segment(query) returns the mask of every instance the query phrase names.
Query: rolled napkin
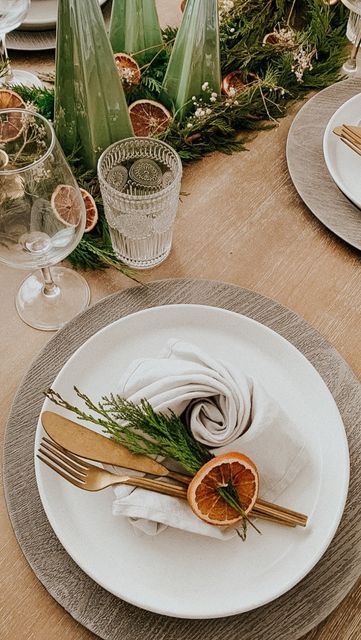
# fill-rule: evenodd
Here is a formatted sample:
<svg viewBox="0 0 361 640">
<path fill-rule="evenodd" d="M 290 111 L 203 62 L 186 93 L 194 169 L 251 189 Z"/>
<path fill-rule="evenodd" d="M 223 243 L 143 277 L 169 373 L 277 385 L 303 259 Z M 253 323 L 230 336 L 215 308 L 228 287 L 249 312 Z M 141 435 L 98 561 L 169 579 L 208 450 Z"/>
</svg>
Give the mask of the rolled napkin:
<svg viewBox="0 0 361 640">
<path fill-rule="evenodd" d="M 307 464 L 307 453 L 303 437 L 290 419 L 260 383 L 228 363 L 216 360 L 196 346 L 173 338 L 158 358 L 145 358 L 134 361 L 121 378 L 117 392 L 122 396 L 137 404 L 145 397 L 156 411 L 165 413 L 172 411 L 179 416 L 183 415 L 196 440 L 208 446 L 215 455 L 230 451 L 242 451 L 256 463 L 259 473 L 262 498 L 275 501 L 293 481 L 302 468 Z M 116 487 L 113 514 L 129 517 L 133 526 L 143 533 L 155 535 L 169 526 L 225 540 L 236 535 L 234 528 L 212 526 L 198 519 L 192 512 L 185 501 L 147 491 L 125 487 Z"/>
</svg>

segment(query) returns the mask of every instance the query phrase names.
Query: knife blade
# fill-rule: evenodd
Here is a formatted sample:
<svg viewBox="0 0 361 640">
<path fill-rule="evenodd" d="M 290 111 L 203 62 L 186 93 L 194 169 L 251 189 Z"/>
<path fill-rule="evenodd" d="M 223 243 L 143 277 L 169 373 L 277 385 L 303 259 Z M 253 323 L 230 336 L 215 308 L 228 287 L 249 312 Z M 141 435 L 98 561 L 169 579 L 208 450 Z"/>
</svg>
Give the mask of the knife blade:
<svg viewBox="0 0 361 640">
<path fill-rule="evenodd" d="M 72 453 L 87 459 L 124 468 L 142 472 L 161 477 L 169 477 L 188 485 L 192 477 L 171 471 L 163 465 L 149 457 L 132 453 L 124 446 L 115 442 L 111 439 L 95 432 L 84 426 L 70 420 L 59 414 L 49 411 L 44 411 L 41 415 L 41 422 L 44 429 L 52 440 Z"/>
</svg>

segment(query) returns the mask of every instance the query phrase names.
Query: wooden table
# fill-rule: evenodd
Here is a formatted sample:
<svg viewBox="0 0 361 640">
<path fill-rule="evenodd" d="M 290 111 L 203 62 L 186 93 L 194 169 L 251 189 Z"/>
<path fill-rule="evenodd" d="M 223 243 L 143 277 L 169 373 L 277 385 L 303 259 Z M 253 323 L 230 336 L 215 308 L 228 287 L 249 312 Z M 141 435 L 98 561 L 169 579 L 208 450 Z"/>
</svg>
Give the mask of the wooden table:
<svg viewBox="0 0 361 640">
<path fill-rule="evenodd" d="M 144 281 L 178 277 L 209 278 L 235 283 L 275 299 L 299 314 L 322 333 L 325 337 L 342 355 L 357 375 L 361 378 L 360 337 L 361 288 L 360 283 L 360 254 L 341 241 L 320 224 L 299 198 L 288 176 L 285 154 L 286 138 L 295 110 L 281 122 L 278 128 L 261 133 L 250 143 L 248 152 L 227 156 L 216 154 L 185 170 L 182 190 L 187 193 L 179 209 L 171 255 L 162 265 L 144 275 Z M 38 581 L 23 556 L 12 531 L 2 494 L 0 512 L 1 569 L 0 574 L 0 637 L 4 640 L 80 640 L 95 638 L 92 634 L 77 623 L 56 603 Z M 34 330 L 22 323 L 15 312 L 14 295 L 25 274 L 1 265 L 0 270 L 2 355 L 0 359 L 0 432 L 3 437 L 7 415 L 17 388 L 31 361 L 53 334 Z M 361 636 L 361 585 L 358 585 L 327 620 L 305 638 L 309 640 L 358 640 Z M 103 273 L 85 273 L 91 289 L 92 303 L 109 294 L 134 285 L 114 269 Z M 53 57 L 48 53 L 28 57 L 14 56 L 15 65 L 40 70 L 53 69 Z M 158 0 L 159 12 L 164 25 L 179 17 L 178 0 Z"/>
</svg>

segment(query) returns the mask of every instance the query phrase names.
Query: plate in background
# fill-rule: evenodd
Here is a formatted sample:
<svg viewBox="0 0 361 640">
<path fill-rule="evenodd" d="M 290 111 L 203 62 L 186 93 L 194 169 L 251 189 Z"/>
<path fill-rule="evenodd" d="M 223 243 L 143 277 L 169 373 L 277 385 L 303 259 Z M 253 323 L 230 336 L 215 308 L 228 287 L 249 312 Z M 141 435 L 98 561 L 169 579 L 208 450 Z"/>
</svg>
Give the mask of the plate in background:
<svg viewBox="0 0 361 640">
<path fill-rule="evenodd" d="M 359 126 L 361 123 L 361 92 L 344 103 L 339 108 L 330 119 L 325 130 L 323 141 L 323 149 L 326 165 L 331 176 L 340 189 L 357 207 L 361 208 L 361 156 L 348 147 L 340 138 L 333 133 L 334 128 L 343 124 L 347 124 Z"/>
<path fill-rule="evenodd" d="M 24 30 L 50 30 L 55 28 L 57 17 L 57 7 L 58 3 L 57 0 L 31 0 L 28 13 L 24 21 L 19 29 Z M 101 6 L 108 0 L 99 0 L 100 6 Z"/>
</svg>

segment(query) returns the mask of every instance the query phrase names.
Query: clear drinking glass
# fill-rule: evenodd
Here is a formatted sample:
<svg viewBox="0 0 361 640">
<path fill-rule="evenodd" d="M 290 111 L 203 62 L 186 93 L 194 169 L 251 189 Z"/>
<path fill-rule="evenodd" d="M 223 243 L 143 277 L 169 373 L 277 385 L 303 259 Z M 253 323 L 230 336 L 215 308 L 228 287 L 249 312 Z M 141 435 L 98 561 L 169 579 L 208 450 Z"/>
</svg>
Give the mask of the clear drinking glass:
<svg viewBox="0 0 361 640">
<path fill-rule="evenodd" d="M 98 163 L 98 174 L 105 212 L 110 231 L 113 249 L 118 258 L 135 269 L 144 269 L 151 268 L 161 263 L 169 254 L 172 242 L 173 227 L 178 205 L 182 171 L 181 160 L 174 149 L 162 141 L 151 138 L 134 137 L 122 140 L 110 146 L 101 156 Z"/>
<path fill-rule="evenodd" d="M 15 85 L 34 86 L 43 86 L 41 81 L 33 74 L 29 72 L 21 70 L 14 71 L 11 69 L 5 42 L 5 36 L 12 31 L 20 26 L 27 14 L 30 4 L 30 0 L 0 0 L 0 65 L 5 63 L 6 67 L 6 72 L 0 76 L 0 85 L 4 84 L 8 86 Z"/>
<path fill-rule="evenodd" d="M 80 241 L 85 227 L 86 217 L 85 206 L 78 186 L 49 122 L 41 116 L 26 109 L 0 110 L 0 261 L 15 268 L 37 270 L 24 280 L 16 296 L 16 308 L 23 321 L 35 328 L 46 330 L 56 330 L 87 306 L 90 297 L 87 282 L 73 270 L 58 266 L 50 269 L 54 265 L 67 257 Z"/>
</svg>

